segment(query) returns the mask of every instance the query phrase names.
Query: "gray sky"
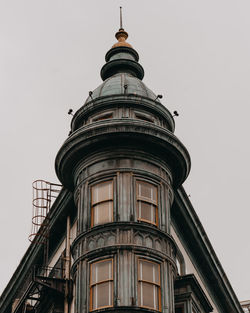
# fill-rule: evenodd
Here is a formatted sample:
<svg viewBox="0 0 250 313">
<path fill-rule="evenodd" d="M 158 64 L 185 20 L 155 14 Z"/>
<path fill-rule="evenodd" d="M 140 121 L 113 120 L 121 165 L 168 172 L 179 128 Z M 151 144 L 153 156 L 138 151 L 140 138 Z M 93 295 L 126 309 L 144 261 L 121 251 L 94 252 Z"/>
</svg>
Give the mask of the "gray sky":
<svg viewBox="0 0 250 313">
<path fill-rule="evenodd" d="M 84 103 L 89 91 L 97 87 L 101 82 L 99 73 L 106 53 L 115 41 L 114 35 L 119 25 L 119 5 L 124 7 L 124 26 L 130 35 L 128 40 L 138 52 L 145 71 L 144 83 L 157 94 L 163 94 L 162 102 L 171 111 L 177 110 L 180 115 L 176 120 L 176 134 L 188 149 L 192 159 L 191 173 L 184 186 L 207 233 L 233 287 L 240 300 L 250 299 L 250 293 L 249 200 L 250 150 L 249 143 L 250 87 L 250 35 L 249 0 L 159 0 L 155 1 L 137 0 L 120 0 L 0 0 L 0 93 L 1 113 L 0 118 L 1 160 L 0 164 L 1 216 L 0 232 L 1 268 L 0 293 L 2 292 L 29 245 L 28 238 L 31 226 L 32 197 L 31 182 L 37 178 L 57 182 L 54 170 L 54 161 L 56 154 L 69 132 L 70 116 L 66 114 L 69 108 L 76 110 Z"/>
</svg>

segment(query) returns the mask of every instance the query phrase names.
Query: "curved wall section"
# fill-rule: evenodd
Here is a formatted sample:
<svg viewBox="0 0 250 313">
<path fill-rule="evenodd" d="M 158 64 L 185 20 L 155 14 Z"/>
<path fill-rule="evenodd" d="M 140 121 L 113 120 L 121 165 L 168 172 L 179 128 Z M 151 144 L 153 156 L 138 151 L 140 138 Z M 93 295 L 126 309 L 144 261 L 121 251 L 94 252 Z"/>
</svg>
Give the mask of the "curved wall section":
<svg viewBox="0 0 250 313">
<path fill-rule="evenodd" d="M 92 227 L 101 223 L 110 222 L 136 222 L 144 224 L 148 224 L 156 228 L 169 233 L 170 229 L 170 223 L 169 219 L 170 213 L 170 208 L 173 201 L 172 180 L 170 172 L 166 165 L 158 159 L 152 156 L 144 154 L 138 150 L 130 151 L 119 150 L 115 152 L 102 152 L 88 159 L 78 167 L 75 173 L 77 177 L 76 182 L 77 186 L 75 190 L 75 200 L 78 207 L 78 234 L 84 232 Z M 104 217 L 104 222 L 101 220 L 95 223 L 93 215 L 95 212 L 95 206 L 102 206 L 110 216 L 110 220 Z M 101 197 L 101 192 L 109 192 L 108 198 L 101 198 L 97 202 L 93 199 L 95 190 L 100 185 L 99 197 Z M 105 187 L 105 183 L 111 185 Z M 110 191 L 104 189 L 109 187 Z"/>
<path fill-rule="evenodd" d="M 155 156 L 136 149 L 127 149 L 105 150 L 92 155 L 80 162 L 74 172 L 75 190 L 75 202 L 78 209 L 78 218 L 77 235 L 72 245 L 72 251 L 73 259 L 72 272 L 76 285 L 76 290 L 81 294 L 76 303 L 76 312 L 117 311 L 154 311 L 174 313 L 173 302 L 173 283 L 177 274 L 176 257 L 176 246 L 170 234 L 170 210 L 173 200 L 172 179 L 170 170 L 165 162 Z"/>
<path fill-rule="evenodd" d="M 80 292 L 81 296 L 76 304 L 77 312 L 85 312 L 103 310 L 107 312 L 115 310 L 121 311 L 126 310 L 130 312 L 141 310 L 149 311 L 174 312 L 173 303 L 173 282 L 176 277 L 177 273 L 175 262 L 175 256 L 176 250 L 175 245 L 171 237 L 163 233 L 159 236 L 154 229 L 139 227 L 131 222 L 127 224 L 107 225 L 86 233 L 76 239 L 73 245 L 73 249 L 74 263 L 72 269 L 73 276 L 76 283 L 76 289 Z M 99 294 L 93 299 L 92 282 L 94 267 L 95 266 L 106 262 L 110 263 L 108 280 L 103 276 L 100 285 L 108 283 L 103 280 L 107 280 L 110 285 L 108 289 L 103 291 L 106 295 L 104 301 Z M 155 284 L 147 281 L 148 287 L 152 289 L 153 294 L 147 300 L 147 294 L 141 290 L 141 279 L 142 273 L 141 264 L 146 264 L 146 270 L 150 271 L 150 266 L 158 269 L 157 274 L 158 278 Z M 93 309 L 93 300 L 96 302 L 96 307 Z M 110 302 L 104 302 L 110 298 Z M 152 277 L 157 273 L 153 272 Z"/>
</svg>

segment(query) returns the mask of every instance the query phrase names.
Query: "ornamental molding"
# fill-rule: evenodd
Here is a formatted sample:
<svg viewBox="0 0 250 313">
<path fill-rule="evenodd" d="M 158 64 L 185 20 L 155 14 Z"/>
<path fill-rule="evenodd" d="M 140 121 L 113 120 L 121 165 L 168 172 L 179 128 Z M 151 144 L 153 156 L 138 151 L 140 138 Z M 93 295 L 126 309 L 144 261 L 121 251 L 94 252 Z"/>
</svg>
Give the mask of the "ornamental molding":
<svg viewBox="0 0 250 313">
<path fill-rule="evenodd" d="M 144 224 L 129 222 L 131 223 L 124 223 L 111 223 L 97 226 L 77 236 L 77 237 L 72 244 L 72 251 L 73 259 L 77 262 L 77 260 L 85 258 L 88 254 L 96 251 L 103 252 L 113 248 L 120 249 L 130 249 L 134 250 L 139 249 L 148 249 L 154 254 L 159 254 L 174 262 L 176 255 L 176 245 L 171 236 L 164 232 L 154 227 Z"/>
<path fill-rule="evenodd" d="M 77 125 L 78 121 L 83 119 L 85 115 L 88 116 L 94 112 L 98 112 L 102 109 L 105 109 L 119 106 L 134 107 L 137 109 L 145 108 L 146 110 L 158 115 L 166 119 L 172 132 L 175 128 L 175 122 L 171 114 L 166 107 L 162 105 L 159 101 L 150 99 L 150 98 L 134 95 L 136 94 L 122 94 L 120 95 L 113 95 L 103 96 L 95 99 L 88 102 L 83 106 L 75 113 L 71 123 L 71 128 L 73 132 Z"/>
<path fill-rule="evenodd" d="M 130 136 L 131 142 L 138 139 L 141 144 L 147 142 L 147 146 L 145 147 L 148 151 L 151 145 L 150 152 L 154 153 L 154 147 L 157 146 L 159 152 L 161 150 L 161 157 L 166 159 L 167 164 L 171 161 L 174 171 L 177 177 L 177 185 L 183 182 L 189 173 L 191 164 L 190 157 L 186 148 L 173 133 L 161 127 L 145 122 L 138 121 L 133 119 L 113 119 L 99 122 L 84 126 L 73 133 L 65 142 L 59 151 L 56 158 L 56 171 L 59 178 L 65 185 L 68 185 L 69 174 L 71 175 L 70 184 L 72 185 L 73 179 L 72 175 L 76 168 L 77 163 L 84 161 L 86 154 L 88 154 L 92 151 L 100 149 L 100 143 L 104 141 L 105 146 L 109 146 L 109 142 L 116 140 L 119 145 L 123 143 L 123 138 Z M 65 173 L 65 168 L 68 168 Z"/>
</svg>

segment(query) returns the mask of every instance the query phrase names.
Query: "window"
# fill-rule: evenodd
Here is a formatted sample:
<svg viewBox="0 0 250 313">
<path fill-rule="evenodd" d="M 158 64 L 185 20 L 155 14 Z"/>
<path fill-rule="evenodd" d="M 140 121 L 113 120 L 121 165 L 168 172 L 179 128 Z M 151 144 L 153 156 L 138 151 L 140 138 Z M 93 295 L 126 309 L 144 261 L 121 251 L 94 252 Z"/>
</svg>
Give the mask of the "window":
<svg viewBox="0 0 250 313">
<path fill-rule="evenodd" d="M 137 181 L 136 186 L 137 184 L 136 190 L 137 188 L 137 218 L 138 220 L 146 222 L 157 225 L 158 223 L 158 218 L 157 197 L 157 188 L 155 185 L 148 183 L 144 181 Z"/>
<path fill-rule="evenodd" d="M 175 308 L 175 313 L 184 313 L 184 305 L 176 305 Z"/>
<path fill-rule="evenodd" d="M 185 262 L 182 254 L 179 249 L 177 249 L 176 258 L 177 274 L 180 275 L 185 275 Z"/>
<path fill-rule="evenodd" d="M 100 261 L 91 264 L 90 273 L 90 310 L 95 310 L 100 308 L 113 306 L 113 259 L 108 259 Z"/>
<path fill-rule="evenodd" d="M 142 259 L 139 259 L 138 270 L 138 304 L 140 307 L 144 307 L 160 311 L 161 304 L 160 297 L 160 265 L 156 263 Z"/>
<path fill-rule="evenodd" d="M 113 181 L 104 181 L 106 182 L 99 183 L 91 187 L 91 226 L 94 226 L 100 224 L 108 223 L 113 221 Z"/>
<path fill-rule="evenodd" d="M 113 117 L 113 113 L 103 113 L 105 114 L 101 114 L 92 119 L 93 123 L 94 122 L 102 120 L 109 119 Z"/>
<path fill-rule="evenodd" d="M 150 117 L 143 114 L 135 114 L 135 117 L 138 119 L 149 122 L 154 123 L 154 120 Z"/>
</svg>

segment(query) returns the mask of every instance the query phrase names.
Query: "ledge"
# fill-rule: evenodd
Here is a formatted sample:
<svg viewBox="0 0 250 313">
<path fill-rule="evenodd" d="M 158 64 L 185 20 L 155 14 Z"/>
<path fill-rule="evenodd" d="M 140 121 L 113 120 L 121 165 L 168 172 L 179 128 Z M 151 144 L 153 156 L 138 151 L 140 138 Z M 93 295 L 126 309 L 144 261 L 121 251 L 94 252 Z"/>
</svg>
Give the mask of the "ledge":
<svg viewBox="0 0 250 313">
<path fill-rule="evenodd" d="M 113 119 L 98 122 L 82 127 L 72 134 L 64 143 L 57 155 L 55 164 L 57 176 L 64 186 L 72 190 L 73 189 L 74 173 L 79 163 L 90 156 L 101 150 L 110 149 L 127 146 L 134 149 L 142 149 L 145 153 L 145 158 L 147 158 L 147 154 L 154 155 L 161 158 L 172 170 L 173 180 L 174 186 L 178 186 L 183 183 L 189 173 L 191 164 L 190 157 L 187 150 L 184 146 L 173 133 L 153 124 L 132 119 Z"/>
<path fill-rule="evenodd" d="M 79 124 L 84 118 L 95 112 L 105 108 L 112 108 L 115 106 L 133 106 L 137 108 L 137 109 L 144 108 L 149 112 L 159 115 L 166 120 L 168 124 L 171 131 L 174 132 L 175 127 L 175 123 L 174 119 L 172 115 L 167 108 L 158 101 L 150 98 L 139 95 L 131 94 L 117 94 L 99 97 L 92 100 L 83 105 L 80 109 L 76 111 L 72 119 L 71 124 L 71 128 L 73 132 L 80 127 Z"/>
</svg>

